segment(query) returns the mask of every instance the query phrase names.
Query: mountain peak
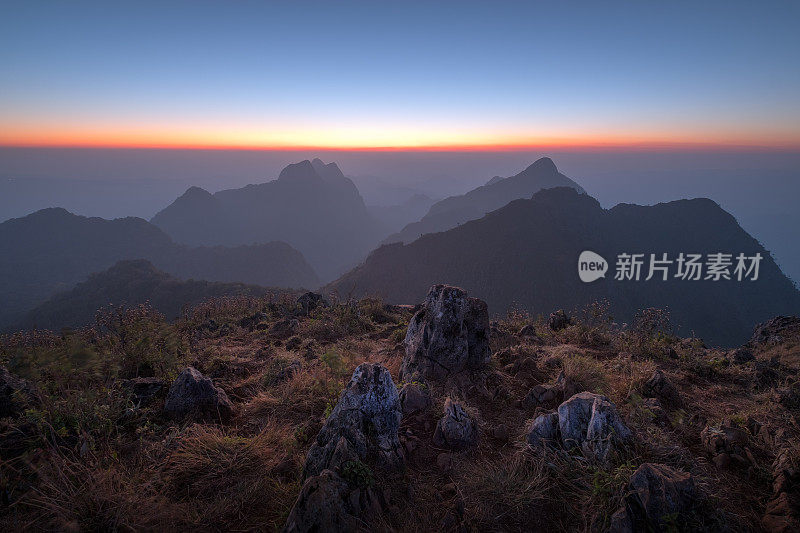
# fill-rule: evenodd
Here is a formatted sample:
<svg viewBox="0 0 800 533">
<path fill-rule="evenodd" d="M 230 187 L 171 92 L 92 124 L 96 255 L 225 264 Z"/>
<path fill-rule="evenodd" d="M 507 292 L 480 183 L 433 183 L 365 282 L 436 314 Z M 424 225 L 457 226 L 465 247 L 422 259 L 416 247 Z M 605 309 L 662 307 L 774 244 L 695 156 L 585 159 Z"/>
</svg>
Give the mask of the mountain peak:
<svg viewBox="0 0 800 533">
<path fill-rule="evenodd" d="M 191 186 L 186 190 L 182 196 L 182 198 L 187 199 L 194 199 L 207 198 L 212 196 L 212 194 L 204 189 L 200 187 L 196 186 Z"/>
<path fill-rule="evenodd" d="M 534 171 L 538 172 L 557 173 L 558 171 L 556 166 L 550 157 L 542 157 L 533 163 L 525 169 L 525 173 Z"/>
<path fill-rule="evenodd" d="M 277 180 L 309 180 L 320 179 L 320 177 L 311 161 L 307 160 L 304 160 L 300 162 L 287 165 L 281 172 Z"/>
</svg>

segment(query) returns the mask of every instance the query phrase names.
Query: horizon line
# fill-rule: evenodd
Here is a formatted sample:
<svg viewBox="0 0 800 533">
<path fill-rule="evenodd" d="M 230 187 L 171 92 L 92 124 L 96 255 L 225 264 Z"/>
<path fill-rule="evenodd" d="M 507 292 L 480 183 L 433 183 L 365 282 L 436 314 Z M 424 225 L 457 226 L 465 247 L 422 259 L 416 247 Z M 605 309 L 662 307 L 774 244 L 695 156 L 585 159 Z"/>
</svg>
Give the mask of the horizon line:
<svg viewBox="0 0 800 533">
<path fill-rule="evenodd" d="M 617 150 L 648 151 L 698 150 L 725 151 L 748 150 L 771 152 L 789 152 L 800 151 L 800 144 L 775 144 L 707 142 L 677 142 L 641 141 L 643 142 L 569 143 L 495 144 L 447 144 L 425 145 L 352 146 L 314 145 L 269 145 L 223 144 L 157 143 L 0 143 L 0 148 L 37 149 L 108 149 L 131 150 L 176 150 L 199 151 L 248 151 L 283 152 L 300 151 L 351 152 L 517 152 L 539 150 L 571 151 L 578 150 L 594 151 Z"/>
</svg>

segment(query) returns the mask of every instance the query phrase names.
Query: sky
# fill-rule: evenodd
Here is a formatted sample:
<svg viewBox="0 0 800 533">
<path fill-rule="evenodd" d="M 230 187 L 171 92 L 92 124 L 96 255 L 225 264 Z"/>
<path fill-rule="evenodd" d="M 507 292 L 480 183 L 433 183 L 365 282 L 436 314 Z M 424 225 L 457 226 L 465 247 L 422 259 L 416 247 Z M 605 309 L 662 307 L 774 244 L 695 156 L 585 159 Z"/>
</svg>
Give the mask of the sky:
<svg viewBox="0 0 800 533">
<path fill-rule="evenodd" d="M 800 2 L 419 2 L 80 2 L 23 1 L 0 1 L 0 145 L 225 148 L 265 148 L 513 150 L 534 147 L 754 147 L 795 150 L 800 148 L 800 36 Z"/>
</svg>

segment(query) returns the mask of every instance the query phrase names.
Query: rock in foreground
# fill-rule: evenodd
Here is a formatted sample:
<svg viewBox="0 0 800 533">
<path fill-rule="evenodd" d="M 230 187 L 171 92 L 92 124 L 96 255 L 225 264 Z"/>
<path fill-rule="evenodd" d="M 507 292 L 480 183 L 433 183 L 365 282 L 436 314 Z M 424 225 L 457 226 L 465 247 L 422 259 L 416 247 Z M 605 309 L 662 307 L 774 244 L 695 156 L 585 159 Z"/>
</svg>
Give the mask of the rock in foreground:
<svg viewBox="0 0 800 533">
<path fill-rule="evenodd" d="M 172 418 L 180 420 L 188 418 L 226 422 L 231 418 L 233 407 L 224 390 L 214 385 L 211 379 L 202 375 L 199 371 L 192 367 L 187 367 L 176 379 L 170 387 L 164 407 L 165 413 Z"/>
<path fill-rule="evenodd" d="M 622 506 L 613 516 L 609 533 L 631 533 L 639 531 L 651 531 L 655 532 L 678 531 L 681 525 L 685 528 L 686 515 L 691 512 L 698 498 L 694 480 L 690 474 L 678 471 L 664 464 L 645 463 L 638 468 L 631 477 L 627 493 Z"/>
<path fill-rule="evenodd" d="M 326 469 L 332 469 L 341 465 L 344 461 L 356 459 L 390 469 L 401 467 L 404 463 L 403 449 L 398 436 L 401 413 L 399 396 L 389 371 L 378 363 L 364 363 L 356 368 L 351 379 L 308 453 L 305 468 L 306 477 L 316 475 Z"/>
<path fill-rule="evenodd" d="M 404 343 L 406 352 L 401 369 L 401 379 L 408 380 L 417 373 L 424 378 L 438 380 L 465 370 L 477 370 L 487 364 L 490 356 L 488 311 L 486 303 L 476 298 L 470 298 L 465 291 L 459 288 L 445 285 L 435 285 L 430 289 L 422 308 L 411 319 Z"/>
</svg>

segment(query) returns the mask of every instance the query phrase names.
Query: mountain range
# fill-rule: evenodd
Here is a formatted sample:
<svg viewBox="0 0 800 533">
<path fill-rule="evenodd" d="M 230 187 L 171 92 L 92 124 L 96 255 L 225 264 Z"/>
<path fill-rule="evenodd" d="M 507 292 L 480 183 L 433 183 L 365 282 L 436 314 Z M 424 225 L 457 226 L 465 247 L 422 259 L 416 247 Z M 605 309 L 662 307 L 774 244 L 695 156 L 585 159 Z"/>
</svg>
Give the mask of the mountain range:
<svg viewBox="0 0 800 533">
<path fill-rule="evenodd" d="M 180 280 L 155 268 L 148 260 L 122 260 L 107 270 L 90 275 L 88 279 L 68 291 L 57 294 L 27 313 L 17 327 L 57 330 L 66 327 L 74 328 L 90 324 L 98 310 L 109 305 L 131 306 L 148 303 L 163 314 L 169 321 L 177 318 L 186 306 L 192 306 L 210 298 L 225 296 L 263 296 L 271 292 L 268 288 L 240 283 L 213 282 L 202 280 Z"/>
<path fill-rule="evenodd" d="M 529 199 L 519 199 L 487 215 L 443 232 L 428 234 L 409 244 L 397 243 L 382 246 L 370 254 L 365 263 L 328 286 L 342 294 L 382 296 L 392 303 L 420 302 L 432 284 L 445 283 L 460 286 L 487 302 L 491 308 L 505 310 L 513 306 L 545 314 L 560 308 L 573 309 L 607 298 L 618 321 L 630 322 L 638 310 L 651 307 L 667 308 L 680 331 L 695 334 L 715 344 L 730 345 L 744 342 L 755 324 L 776 315 L 800 312 L 800 294 L 771 258 L 768 252 L 739 226 L 734 218 L 709 199 L 682 200 L 650 206 L 621 204 L 607 211 L 593 198 L 573 188 L 558 187 L 537 192 Z M 658 277 L 645 282 L 647 262 L 640 281 L 613 279 L 618 254 L 668 254 L 674 261 L 681 252 L 707 254 L 722 252 L 752 256 L 762 254 L 758 280 L 689 281 L 671 276 L 665 282 Z M 610 273 L 593 283 L 583 283 L 578 276 L 578 257 L 584 250 L 595 251 L 608 261 Z"/>
<path fill-rule="evenodd" d="M 401 231 L 386 238 L 383 243 L 399 242 L 410 243 L 424 234 L 443 231 L 480 217 L 505 205 L 514 199 L 527 198 L 541 189 L 557 187 L 570 187 L 580 192 L 584 192 L 581 186 L 560 172 L 549 157 L 539 159 L 518 174 L 507 178 L 495 176 L 484 185 L 461 195 L 448 197 L 432 205 L 425 216 L 421 220 L 408 224 Z"/>
<path fill-rule="evenodd" d="M 292 164 L 283 169 L 275 181 L 212 193 L 193 186 L 170 205 L 155 215 L 151 221 L 178 242 L 191 246 L 208 245 L 223 245 L 230 246 L 277 241 L 283 241 L 300 251 L 323 280 L 329 281 L 360 262 L 387 232 L 386 228 L 369 213 L 358 190 L 350 179 L 344 176 L 335 163 L 324 164 L 320 159 Z"/>
<path fill-rule="evenodd" d="M 78 216 L 59 208 L 50 208 L 0 223 L 0 299 L 4 304 L 0 310 L 0 324 L 16 323 L 24 313 L 53 295 L 70 289 L 93 273 L 100 272 L 124 259 L 147 259 L 160 269 L 181 279 L 193 278 L 211 281 L 240 282 L 273 287 L 316 287 L 320 283 L 318 277 L 299 252 L 284 242 L 272 242 L 255 245 L 232 247 L 190 247 L 175 243 L 159 228 L 142 219 L 133 217 L 110 220 Z"/>
</svg>

